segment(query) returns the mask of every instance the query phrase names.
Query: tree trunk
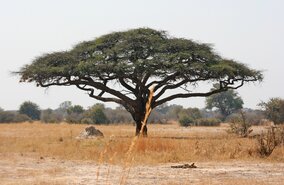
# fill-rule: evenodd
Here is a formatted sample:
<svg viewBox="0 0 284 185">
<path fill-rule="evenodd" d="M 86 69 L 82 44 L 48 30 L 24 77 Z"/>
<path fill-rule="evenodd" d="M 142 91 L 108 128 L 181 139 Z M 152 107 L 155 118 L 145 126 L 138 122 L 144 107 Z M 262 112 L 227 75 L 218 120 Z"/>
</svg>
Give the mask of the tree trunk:
<svg viewBox="0 0 284 185">
<path fill-rule="evenodd" d="M 135 135 L 137 136 L 142 135 L 143 137 L 147 137 L 147 127 L 146 125 L 148 118 L 147 119 L 144 128 L 143 126 L 143 122 L 145 118 L 145 112 L 146 114 L 145 110 L 146 111 L 145 109 L 146 105 L 145 101 L 140 102 L 142 103 L 137 103 L 140 105 L 134 110 L 135 111 L 131 114 L 136 124 L 136 130 Z"/>
<path fill-rule="evenodd" d="M 145 124 L 144 128 L 143 125 L 142 121 L 143 123 L 144 117 L 146 115 L 142 114 L 144 113 L 138 112 L 134 115 L 134 119 L 136 124 L 136 131 L 135 135 L 138 136 L 139 136 L 141 132 L 141 134 L 143 137 L 147 137 L 147 127 Z M 143 129 L 142 131 L 142 126 L 143 128 Z"/>
<path fill-rule="evenodd" d="M 140 131 L 141 133 L 143 137 L 147 137 L 147 128 L 146 124 L 143 128 L 142 132 L 141 132 L 142 126 L 142 122 L 141 121 L 137 122 L 136 123 L 136 136 L 139 136 L 140 135 Z"/>
</svg>

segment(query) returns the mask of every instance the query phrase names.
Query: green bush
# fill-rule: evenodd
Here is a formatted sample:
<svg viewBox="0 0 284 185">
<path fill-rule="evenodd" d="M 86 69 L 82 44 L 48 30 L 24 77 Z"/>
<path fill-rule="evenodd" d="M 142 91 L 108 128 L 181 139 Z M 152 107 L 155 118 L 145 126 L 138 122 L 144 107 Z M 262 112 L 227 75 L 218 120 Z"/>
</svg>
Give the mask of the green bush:
<svg viewBox="0 0 284 185">
<path fill-rule="evenodd" d="M 11 112 L 5 111 L 0 111 L 0 123 L 9 123 L 14 122 L 14 118 L 15 114 Z"/>
<path fill-rule="evenodd" d="M 193 124 L 194 123 L 194 119 L 189 116 L 185 115 L 182 115 L 180 119 L 179 120 L 180 125 L 186 127 L 187 127 Z"/>
<path fill-rule="evenodd" d="M 68 123 L 81 123 L 83 118 L 83 114 L 81 114 L 73 112 L 74 113 L 71 113 L 66 116 L 66 120 L 64 120 Z"/>
<path fill-rule="evenodd" d="M 28 101 L 25 102 L 20 105 L 19 112 L 20 114 L 24 114 L 28 116 L 33 120 L 40 120 L 40 116 L 41 112 L 39 106 L 36 104 L 32 102 Z"/>
<path fill-rule="evenodd" d="M 0 123 L 16 123 L 28 121 L 32 121 L 31 120 L 27 115 L 23 114 L 19 114 L 14 112 L 4 111 L 0 111 Z"/>
<path fill-rule="evenodd" d="M 31 122 L 32 120 L 30 117 L 24 114 L 15 114 L 14 119 L 13 123 L 14 122 L 18 123 L 21 122 L 27 122 L 25 121 Z"/>
<path fill-rule="evenodd" d="M 47 110 L 42 110 L 41 113 L 41 121 L 45 123 L 59 123 L 63 121 L 63 115 L 58 112 L 54 111 L 51 109 L 45 109 Z"/>
<path fill-rule="evenodd" d="M 90 118 L 83 118 L 81 121 L 82 124 L 93 124 L 93 120 Z"/>
<path fill-rule="evenodd" d="M 95 104 L 95 105 L 91 107 L 85 112 L 84 117 L 84 118 L 88 118 L 93 121 L 89 124 L 108 124 L 109 122 L 109 121 L 104 112 L 105 108 L 103 104 Z"/>
<path fill-rule="evenodd" d="M 221 120 L 216 118 L 201 118 L 196 120 L 196 125 L 199 126 L 219 126 L 221 122 Z"/>
</svg>

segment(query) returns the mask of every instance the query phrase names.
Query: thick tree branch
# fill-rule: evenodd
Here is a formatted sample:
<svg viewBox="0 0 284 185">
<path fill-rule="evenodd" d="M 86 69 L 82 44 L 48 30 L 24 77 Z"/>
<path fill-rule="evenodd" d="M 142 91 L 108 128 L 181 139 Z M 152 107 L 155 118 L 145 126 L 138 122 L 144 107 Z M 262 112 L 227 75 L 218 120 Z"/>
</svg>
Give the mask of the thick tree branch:
<svg viewBox="0 0 284 185">
<path fill-rule="evenodd" d="M 151 75 L 151 73 L 146 73 L 146 74 L 143 79 L 142 81 L 142 85 L 143 83 L 145 85 L 150 77 Z"/>
<path fill-rule="evenodd" d="M 153 81 L 151 82 L 147 85 L 145 86 L 148 88 L 150 88 L 152 85 L 157 84 L 155 87 L 154 92 L 161 87 L 169 82 L 169 81 L 174 80 L 175 80 L 175 78 L 181 73 L 177 72 L 173 74 L 166 77 L 162 80 Z"/>
<path fill-rule="evenodd" d="M 244 85 L 244 84 L 245 81 L 243 79 L 239 85 L 234 87 L 232 86 L 227 86 L 229 85 L 228 83 L 222 86 L 221 85 L 219 89 L 214 90 L 204 93 L 180 93 L 172 95 L 169 96 L 158 101 L 155 101 L 153 105 L 151 106 L 156 107 L 166 102 L 170 101 L 174 99 L 181 98 L 198 97 L 205 97 L 209 96 L 213 94 L 219 93 L 225 91 L 227 91 L 229 89 L 236 89 Z M 224 81 L 220 81 L 220 83 L 222 82 Z M 232 82 L 231 84 L 233 84 Z"/>
<path fill-rule="evenodd" d="M 186 80 L 188 79 L 184 80 L 183 80 L 176 84 L 166 85 L 155 97 L 154 95 L 154 100 L 156 100 L 166 92 L 166 90 L 173 89 L 177 88 L 189 82 L 191 80 Z"/>
<path fill-rule="evenodd" d="M 79 84 L 76 84 L 76 88 L 77 87 L 82 90 L 87 91 L 89 92 L 89 96 L 98 100 L 105 102 L 114 102 L 120 104 L 124 103 L 122 101 L 122 100 L 116 98 L 104 97 L 99 96 L 94 94 L 94 89 L 92 88 L 81 87 Z"/>
<path fill-rule="evenodd" d="M 122 77 L 118 79 L 120 80 L 119 81 L 121 85 L 130 91 L 134 93 L 132 94 L 136 94 L 137 93 L 135 89 L 126 83 Z"/>
<path fill-rule="evenodd" d="M 58 80 L 55 82 L 50 82 L 46 84 L 40 81 L 39 84 L 39 85 L 43 87 L 47 87 L 55 85 L 59 86 L 82 85 L 87 85 L 95 88 L 104 92 L 106 92 L 124 101 L 124 102 L 128 102 L 133 106 L 135 105 L 135 101 L 130 98 L 126 96 L 120 92 L 110 88 L 102 83 L 98 82 L 95 82 L 93 79 L 85 77 L 77 80 L 71 80 L 70 78 L 66 79 L 64 79 L 68 81 L 61 82 Z M 100 93 L 101 95 L 104 93 Z"/>
<path fill-rule="evenodd" d="M 134 100 L 133 100 L 130 98 L 126 96 L 120 92 L 116 90 L 112 89 L 105 85 L 99 82 L 95 82 L 93 79 L 89 78 L 86 78 L 86 77 L 82 79 L 87 80 L 85 83 L 85 81 L 81 81 L 82 83 L 83 84 L 91 86 L 95 88 L 106 92 L 121 99 L 126 102 L 128 102 L 133 105 L 135 104 Z"/>
<path fill-rule="evenodd" d="M 168 97 L 167 97 L 155 102 L 153 106 L 154 107 L 156 107 L 166 102 L 170 101 L 174 99 L 180 98 L 197 97 L 204 97 L 209 96 L 216 93 L 222 92 L 227 90 L 227 88 L 224 88 L 220 89 L 204 93 L 181 93 L 172 95 Z"/>
</svg>

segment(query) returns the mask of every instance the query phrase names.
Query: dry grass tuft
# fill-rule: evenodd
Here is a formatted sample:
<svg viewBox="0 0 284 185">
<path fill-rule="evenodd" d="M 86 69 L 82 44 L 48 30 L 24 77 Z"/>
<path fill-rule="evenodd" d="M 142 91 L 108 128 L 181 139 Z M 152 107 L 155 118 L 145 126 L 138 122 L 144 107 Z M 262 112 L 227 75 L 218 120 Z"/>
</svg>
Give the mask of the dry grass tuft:
<svg viewBox="0 0 284 185">
<path fill-rule="evenodd" d="M 75 138 L 87 125 L 52 124 L 32 123 L 26 123 L 22 124 L 0 124 L 0 153 L 9 155 L 11 153 L 18 153 L 22 155 L 36 155 L 39 157 L 52 157 L 62 159 L 91 160 L 103 163 L 123 164 L 130 146 L 133 141 L 134 127 L 130 125 L 119 125 L 97 126 L 104 134 L 106 138 L 98 139 L 77 140 Z M 181 128 L 175 125 L 150 125 L 149 138 L 139 138 L 133 147 L 131 157 L 131 163 L 138 164 L 154 164 L 168 162 L 195 161 L 223 161 L 235 159 L 242 160 L 263 160 L 258 153 L 256 139 L 248 138 L 240 138 L 226 134 L 226 127 L 211 127 L 209 128 L 203 127 Z M 272 153 L 268 160 L 284 161 L 283 156 L 283 146 L 280 146 L 274 150 L 278 155 Z"/>
</svg>

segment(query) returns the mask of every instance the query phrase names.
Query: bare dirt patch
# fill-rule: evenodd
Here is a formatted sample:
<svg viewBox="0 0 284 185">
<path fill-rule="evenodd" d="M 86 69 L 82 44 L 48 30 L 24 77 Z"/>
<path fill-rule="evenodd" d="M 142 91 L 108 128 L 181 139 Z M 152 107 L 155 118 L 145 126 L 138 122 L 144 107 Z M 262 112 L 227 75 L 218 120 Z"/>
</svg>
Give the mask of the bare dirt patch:
<svg viewBox="0 0 284 185">
<path fill-rule="evenodd" d="M 125 169 L 120 165 L 98 164 L 91 161 L 81 161 L 61 160 L 49 158 L 38 158 L 31 156 L 22 156 L 18 154 L 12 155 L 1 155 L 0 166 L 0 178 L 1 184 L 50 184 L 95 184 L 100 185 L 111 184 L 115 185 L 121 183 L 122 176 L 127 180 L 122 184 L 155 184 L 159 185 L 176 184 L 248 184 L 264 184 L 279 185 L 283 184 L 284 178 L 284 163 L 250 162 L 239 161 L 223 162 L 196 162 L 197 168 L 191 169 L 177 169 L 171 168 L 172 163 L 167 163 L 155 165 L 138 165 Z"/>
</svg>

